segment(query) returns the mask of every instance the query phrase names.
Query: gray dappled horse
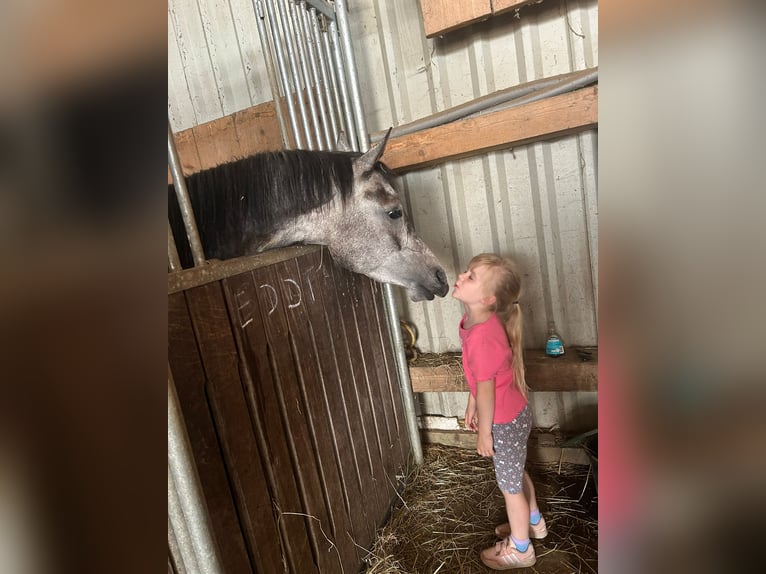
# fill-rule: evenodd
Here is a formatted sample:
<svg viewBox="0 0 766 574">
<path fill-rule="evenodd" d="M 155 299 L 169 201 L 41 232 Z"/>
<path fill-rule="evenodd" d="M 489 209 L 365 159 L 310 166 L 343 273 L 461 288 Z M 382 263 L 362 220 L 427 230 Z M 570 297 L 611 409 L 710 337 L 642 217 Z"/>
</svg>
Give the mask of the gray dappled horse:
<svg viewBox="0 0 766 574">
<path fill-rule="evenodd" d="M 394 185 L 394 175 L 380 162 L 389 135 L 366 153 L 294 150 L 263 153 L 205 170 L 187 178 L 187 185 L 206 258 L 227 259 L 298 243 L 326 245 L 335 261 L 347 268 L 375 279 L 405 287 L 413 302 L 446 295 L 448 288 L 445 272 L 436 257 L 417 235 L 403 211 L 401 201 Z M 174 194 L 170 192 L 170 218 L 183 266 L 191 266 L 191 257 Z"/>
</svg>

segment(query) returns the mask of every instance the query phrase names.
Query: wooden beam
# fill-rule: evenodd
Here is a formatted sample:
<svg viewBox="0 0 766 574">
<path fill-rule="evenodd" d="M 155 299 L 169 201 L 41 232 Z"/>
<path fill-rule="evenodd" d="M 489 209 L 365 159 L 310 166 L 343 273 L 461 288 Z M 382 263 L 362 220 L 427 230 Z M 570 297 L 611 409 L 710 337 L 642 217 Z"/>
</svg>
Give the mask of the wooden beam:
<svg viewBox="0 0 766 574">
<path fill-rule="evenodd" d="M 402 172 L 498 149 L 529 144 L 533 142 L 562 136 L 594 127 L 598 124 L 598 86 L 590 86 L 578 90 L 511 108 L 457 121 L 393 139 L 389 141 L 382 159 L 389 168 Z"/>
<path fill-rule="evenodd" d="M 527 384 L 532 392 L 553 391 L 598 391 L 598 349 L 587 348 L 591 355 L 590 360 L 584 361 L 579 357 L 576 348 L 569 348 L 564 356 L 555 358 L 547 357 L 542 350 L 529 350 L 525 351 L 525 364 Z M 464 392 L 468 389 L 462 369 L 453 365 L 427 366 L 410 366 L 409 370 L 413 392 Z"/>
<path fill-rule="evenodd" d="M 269 101 L 174 134 L 177 150 L 182 162 L 182 171 L 185 176 L 243 157 L 249 156 L 259 152 L 279 150 L 283 148 L 274 102 Z M 172 184 L 172 177 L 168 169 L 168 184 Z"/>
<path fill-rule="evenodd" d="M 579 447 L 564 447 L 553 444 L 541 444 L 537 437 L 537 433 L 533 430 L 527 443 L 527 460 L 542 463 L 564 463 L 584 465 L 590 465 L 590 460 L 586 451 Z M 453 431 L 446 430 L 420 429 L 421 441 L 426 444 L 438 444 L 472 450 L 476 450 L 477 434 L 468 430 Z"/>
<path fill-rule="evenodd" d="M 525 6 L 539 3 L 543 0 L 467 0 L 460 2 L 452 0 L 420 0 L 423 18 L 425 35 L 429 38 L 442 35 L 452 31 L 512 10 L 517 10 Z"/>
<path fill-rule="evenodd" d="M 420 0 L 423 18 L 425 35 L 429 38 L 446 33 L 452 30 L 466 26 L 477 21 L 489 18 L 492 13 L 492 2 L 488 0 L 465 0 L 458 2 L 451 0 Z"/>
</svg>

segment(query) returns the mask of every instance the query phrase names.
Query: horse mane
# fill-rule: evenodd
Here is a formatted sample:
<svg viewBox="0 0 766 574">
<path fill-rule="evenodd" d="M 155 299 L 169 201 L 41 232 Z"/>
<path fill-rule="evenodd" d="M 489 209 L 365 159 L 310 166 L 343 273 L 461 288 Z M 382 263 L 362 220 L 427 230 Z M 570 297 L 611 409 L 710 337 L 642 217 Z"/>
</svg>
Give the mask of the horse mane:
<svg viewBox="0 0 766 574">
<path fill-rule="evenodd" d="M 206 257 L 224 259 L 245 255 L 245 250 L 255 243 L 265 242 L 280 225 L 291 219 L 322 208 L 338 195 L 344 205 L 353 190 L 353 174 L 352 161 L 359 153 L 293 150 L 262 153 L 204 170 L 188 177 L 186 182 Z M 190 266 L 190 255 L 173 187 L 169 186 L 169 214 L 179 253 L 184 267 Z"/>
</svg>

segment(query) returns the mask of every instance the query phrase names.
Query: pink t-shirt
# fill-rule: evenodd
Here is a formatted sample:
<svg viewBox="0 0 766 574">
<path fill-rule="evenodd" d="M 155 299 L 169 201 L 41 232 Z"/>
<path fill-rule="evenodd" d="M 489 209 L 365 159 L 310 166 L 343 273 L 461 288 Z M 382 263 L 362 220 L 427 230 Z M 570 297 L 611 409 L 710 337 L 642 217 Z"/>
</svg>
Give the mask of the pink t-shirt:
<svg viewBox="0 0 766 574">
<path fill-rule="evenodd" d="M 465 314 L 461 320 L 459 330 L 462 347 L 462 363 L 471 394 L 475 397 L 477 382 L 491 380 L 495 381 L 495 397 L 494 424 L 510 423 L 521 411 L 527 403 L 515 384 L 513 371 L 511 365 L 512 353 L 503 324 L 496 315 L 492 314 L 489 319 L 468 329 L 464 329 Z"/>
</svg>

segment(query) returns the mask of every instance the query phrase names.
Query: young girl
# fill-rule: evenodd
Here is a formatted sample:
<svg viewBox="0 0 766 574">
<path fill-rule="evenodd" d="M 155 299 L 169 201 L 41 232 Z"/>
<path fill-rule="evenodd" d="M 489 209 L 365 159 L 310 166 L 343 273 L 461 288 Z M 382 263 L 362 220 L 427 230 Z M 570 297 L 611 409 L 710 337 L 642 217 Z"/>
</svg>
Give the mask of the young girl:
<svg viewBox="0 0 766 574">
<path fill-rule="evenodd" d="M 465 310 L 459 329 L 462 347 L 462 361 L 470 392 L 465 418 L 467 427 L 478 433 L 477 450 L 481 456 L 493 456 L 497 482 L 504 497 L 509 522 L 498 526 L 494 531 L 503 540 L 480 552 L 483 563 L 493 569 L 504 570 L 532 566 L 537 561 L 530 537 L 541 539 L 547 535 L 547 527 L 538 509 L 533 483 L 524 468 L 527 444 L 532 418 L 527 399 L 522 349 L 522 315 L 518 300 L 521 293 L 520 277 L 511 260 L 492 254 L 479 254 L 470 261 L 467 270 L 459 276 L 453 290 L 453 297 L 462 302 Z"/>
</svg>

